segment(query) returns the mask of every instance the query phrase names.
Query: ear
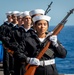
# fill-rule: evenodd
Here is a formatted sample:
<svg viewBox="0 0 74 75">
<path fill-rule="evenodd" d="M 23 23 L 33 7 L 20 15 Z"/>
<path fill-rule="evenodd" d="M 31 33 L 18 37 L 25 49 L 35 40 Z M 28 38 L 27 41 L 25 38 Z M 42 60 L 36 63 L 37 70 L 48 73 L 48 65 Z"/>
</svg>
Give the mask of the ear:
<svg viewBox="0 0 74 75">
<path fill-rule="evenodd" d="M 36 31 L 36 25 L 37 24 L 33 23 L 33 27 Z"/>
</svg>

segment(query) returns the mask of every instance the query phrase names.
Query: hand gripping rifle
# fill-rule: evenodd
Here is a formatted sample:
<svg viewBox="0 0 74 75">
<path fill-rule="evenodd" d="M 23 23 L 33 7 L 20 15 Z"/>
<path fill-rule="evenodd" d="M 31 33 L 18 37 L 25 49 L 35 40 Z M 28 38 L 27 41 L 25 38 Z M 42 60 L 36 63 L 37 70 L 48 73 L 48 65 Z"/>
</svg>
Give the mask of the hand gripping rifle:
<svg viewBox="0 0 74 75">
<path fill-rule="evenodd" d="M 53 34 L 51 35 L 58 35 L 61 30 L 62 30 L 64 26 L 67 21 L 67 18 L 73 13 L 74 9 L 74 7 L 71 11 L 70 9 L 70 13 L 69 11 L 66 16 L 64 18 L 53 30 Z M 35 71 L 38 66 L 34 65 L 32 65 L 28 64 L 25 69 L 26 69 L 26 71 L 24 75 L 34 75 Z M 41 59 L 41 58 L 48 49 L 49 45 L 50 47 L 51 42 L 49 42 L 51 41 L 47 42 L 45 46 L 40 52 L 37 56 L 36 58 Z M 49 36 L 49 32 L 46 38 L 46 40 Z"/>
</svg>

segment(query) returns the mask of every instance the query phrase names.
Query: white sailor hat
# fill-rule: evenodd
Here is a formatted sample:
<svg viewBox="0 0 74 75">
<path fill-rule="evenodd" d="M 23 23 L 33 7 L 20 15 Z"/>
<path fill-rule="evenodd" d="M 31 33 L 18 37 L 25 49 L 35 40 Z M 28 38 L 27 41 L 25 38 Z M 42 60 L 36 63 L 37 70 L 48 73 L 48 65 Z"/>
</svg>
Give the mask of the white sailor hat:
<svg viewBox="0 0 74 75">
<path fill-rule="evenodd" d="M 22 15 L 23 17 L 28 16 L 30 16 L 29 12 L 31 11 L 24 11 Z"/>
<path fill-rule="evenodd" d="M 17 16 L 19 12 L 20 11 L 14 11 L 13 10 L 12 15 L 15 14 Z"/>
<path fill-rule="evenodd" d="M 17 12 L 17 16 L 23 16 L 23 12 L 19 12 L 18 14 Z"/>
<path fill-rule="evenodd" d="M 39 15 L 34 17 L 33 18 L 33 22 L 35 23 L 37 21 L 41 20 L 45 20 L 49 22 L 51 18 L 50 16 L 44 15 Z"/>
<path fill-rule="evenodd" d="M 6 13 L 7 17 L 9 15 L 12 15 L 12 11 L 10 11 Z"/>
<path fill-rule="evenodd" d="M 45 11 L 42 9 L 36 9 L 31 11 L 30 12 L 31 17 L 32 16 L 36 14 L 40 14 L 44 15 Z"/>
</svg>

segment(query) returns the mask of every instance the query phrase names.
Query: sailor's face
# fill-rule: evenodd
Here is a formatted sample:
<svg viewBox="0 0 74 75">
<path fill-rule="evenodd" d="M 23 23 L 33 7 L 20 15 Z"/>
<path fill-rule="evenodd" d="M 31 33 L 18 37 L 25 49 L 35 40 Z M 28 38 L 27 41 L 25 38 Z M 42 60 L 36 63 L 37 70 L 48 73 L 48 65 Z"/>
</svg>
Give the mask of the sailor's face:
<svg viewBox="0 0 74 75">
<path fill-rule="evenodd" d="M 25 16 L 27 17 L 23 17 L 23 21 L 25 26 L 31 26 L 32 21 L 30 16 Z"/>
<path fill-rule="evenodd" d="M 22 21 L 22 16 L 18 16 L 17 19 L 18 21 Z"/>
<path fill-rule="evenodd" d="M 7 16 L 8 19 L 12 19 L 12 16 L 10 15 Z"/>
<path fill-rule="evenodd" d="M 17 18 L 16 14 L 13 14 L 12 17 L 13 20 L 17 20 Z"/>
<path fill-rule="evenodd" d="M 45 20 L 41 20 L 37 22 L 35 26 L 37 32 L 41 34 L 45 33 L 47 31 L 48 27 L 48 22 Z"/>
</svg>

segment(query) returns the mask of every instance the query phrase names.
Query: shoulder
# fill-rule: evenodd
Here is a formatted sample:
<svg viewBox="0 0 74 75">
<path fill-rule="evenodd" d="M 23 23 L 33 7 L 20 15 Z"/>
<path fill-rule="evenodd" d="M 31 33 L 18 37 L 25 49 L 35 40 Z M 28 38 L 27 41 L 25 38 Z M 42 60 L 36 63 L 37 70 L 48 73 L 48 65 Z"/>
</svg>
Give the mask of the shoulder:
<svg viewBox="0 0 74 75">
<path fill-rule="evenodd" d="M 4 25 L 8 25 L 7 22 L 7 21 L 2 24 Z"/>
<path fill-rule="evenodd" d="M 22 27 L 21 25 L 18 29 L 18 31 L 23 32 L 25 32 L 23 25 Z"/>
<path fill-rule="evenodd" d="M 21 27 L 18 28 L 14 27 L 13 28 L 14 34 L 21 35 L 23 32 L 24 34 L 24 29 Z"/>
</svg>

